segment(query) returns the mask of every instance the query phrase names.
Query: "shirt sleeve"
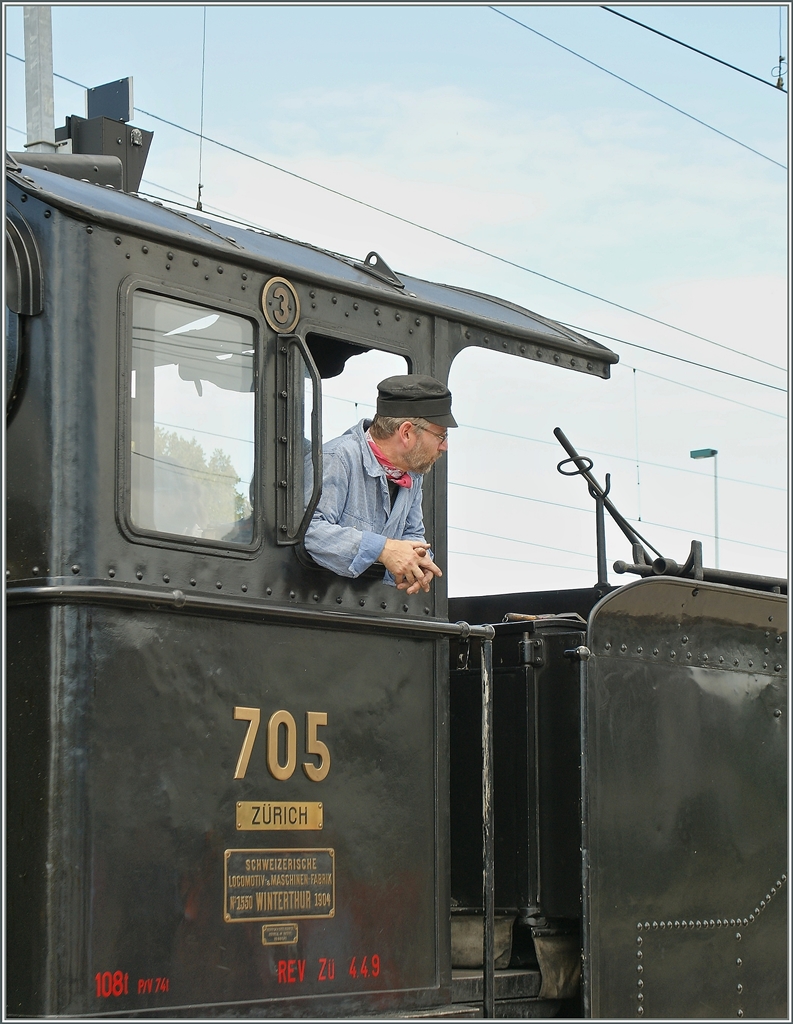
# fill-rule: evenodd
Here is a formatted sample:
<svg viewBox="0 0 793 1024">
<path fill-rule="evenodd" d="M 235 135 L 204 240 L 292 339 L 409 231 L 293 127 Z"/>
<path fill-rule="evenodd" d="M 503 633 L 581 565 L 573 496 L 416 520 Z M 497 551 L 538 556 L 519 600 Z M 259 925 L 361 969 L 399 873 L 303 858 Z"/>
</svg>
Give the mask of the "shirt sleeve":
<svg viewBox="0 0 793 1024">
<path fill-rule="evenodd" d="M 360 529 L 350 525 L 341 526 L 339 522 L 344 512 L 350 483 L 348 466 L 335 452 L 325 455 L 324 463 L 322 495 L 306 532 L 304 543 L 307 551 L 317 563 L 342 576 L 357 577 L 377 560 L 385 544 L 385 537 L 364 528 L 363 522 Z"/>
</svg>

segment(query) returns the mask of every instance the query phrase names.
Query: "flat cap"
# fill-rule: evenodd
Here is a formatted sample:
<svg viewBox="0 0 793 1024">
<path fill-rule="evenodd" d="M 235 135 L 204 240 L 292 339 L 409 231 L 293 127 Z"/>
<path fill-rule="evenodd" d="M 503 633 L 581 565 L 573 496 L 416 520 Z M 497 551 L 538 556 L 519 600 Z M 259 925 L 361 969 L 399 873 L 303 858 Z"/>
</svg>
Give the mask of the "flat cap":
<svg viewBox="0 0 793 1024">
<path fill-rule="evenodd" d="M 431 376 L 417 374 L 392 376 L 380 382 L 378 388 L 377 413 L 384 416 L 412 418 L 420 417 L 440 426 L 458 427 L 451 413 L 452 394 L 445 385 Z"/>
</svg>

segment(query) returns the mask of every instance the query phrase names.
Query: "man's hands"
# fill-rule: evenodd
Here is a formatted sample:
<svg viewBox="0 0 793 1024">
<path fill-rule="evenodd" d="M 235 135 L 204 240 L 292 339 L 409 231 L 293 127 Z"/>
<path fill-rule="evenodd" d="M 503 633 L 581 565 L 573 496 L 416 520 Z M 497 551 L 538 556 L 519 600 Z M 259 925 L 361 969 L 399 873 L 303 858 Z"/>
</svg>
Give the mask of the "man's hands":
<svg viewBox="0 0 793 1024">
<path fill-rule="evenodd" d="M 417 541 L 402 541 L 388 538 L 378 560 L 395 576 L 397 588 L 406 591 L 408 595 L 415 594 L 420 590 L 428 592 L 434 576 L 442 576 L 440 568 L 431 560 L 427 543 Z"/>
</svg>

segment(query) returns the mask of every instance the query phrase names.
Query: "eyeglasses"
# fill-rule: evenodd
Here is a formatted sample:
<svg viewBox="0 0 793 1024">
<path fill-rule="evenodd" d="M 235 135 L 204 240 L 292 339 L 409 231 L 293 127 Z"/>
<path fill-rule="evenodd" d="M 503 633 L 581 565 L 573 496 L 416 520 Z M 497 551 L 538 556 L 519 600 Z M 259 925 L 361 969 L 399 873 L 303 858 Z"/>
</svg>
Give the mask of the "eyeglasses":
<svg viewBox="0 0 793 1024">
<path fill-rule="evenodd" d="M 413 423 L 414 427 L 417 429 L 422 430 L 431 434 L 437 438 L 440 444 L 446 442 L 448 437 L 448 431 L 446 431 L 441 434 L 436 433 L 435 431 L 423 426 L 419 424 Z"/>
</svg>

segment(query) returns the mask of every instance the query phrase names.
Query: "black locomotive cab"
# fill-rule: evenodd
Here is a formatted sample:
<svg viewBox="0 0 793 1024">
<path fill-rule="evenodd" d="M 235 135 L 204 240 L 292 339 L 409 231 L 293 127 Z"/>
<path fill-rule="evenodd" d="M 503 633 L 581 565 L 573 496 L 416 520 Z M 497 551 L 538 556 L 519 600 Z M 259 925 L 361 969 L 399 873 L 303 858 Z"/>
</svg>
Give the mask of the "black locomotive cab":
<svg viewBox="0 0 793 1024">
<path fill-rule="evenodd" d="M 347 1016 L 456 1014 L 545 1015 L 642 1016 L 783 1015 L 786 997 L 786 597 L 750 582 L 652 574 L 624 587 L 448 600 L 444 580 L 413 596 L 383 584 L 381 567 L 347 579 L 315 564 L 301 543 L 322 482 L 323 417 L 336 399 L 330 382 L 353 373 L 371 396 L 378 380 L 393 373 L 418 372 L 446 381 L 455 356 L 474 345 L 605 379 L 617 356 L 594 340 L 503 300 L 393 273 L 376 252 L 359 261 L 11 161 L 7 169 L 6 261 L 7 593 L 6 1013 L 13 1016 Z M 442 460 L 424 480 L 424 521 L 440 563 L 447 564 L 446 469 Z"/>
</svg>

